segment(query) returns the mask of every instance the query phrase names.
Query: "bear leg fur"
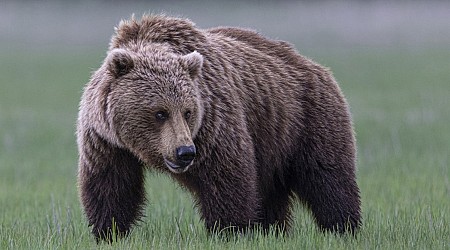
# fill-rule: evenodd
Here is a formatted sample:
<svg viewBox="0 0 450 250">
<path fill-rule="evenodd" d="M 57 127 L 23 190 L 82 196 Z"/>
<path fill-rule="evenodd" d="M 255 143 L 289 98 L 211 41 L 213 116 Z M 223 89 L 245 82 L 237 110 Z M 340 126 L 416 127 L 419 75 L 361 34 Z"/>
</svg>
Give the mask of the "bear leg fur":
<svg viewBox="0 0 450 250">
<path fill-rule="evenodd" d="M 299 197 L 311 210 L 316 222 L 322 230 L 326 230 L 341 233 L 349 232 L 354 233 L 359 227 L 361 223 L 359 190 L 355 180 L 354 172 L 342 170 L 346 169 L 339 166 L 329 166 L 322 164 L 320 158 L 313 161 L 309 161 L 309 167 L 305 168 L 299 176 L 297 184 L 293 189 Z"/>
<path fill-rule="evenodd" d="M 274 185 L 275 187 L 265 191 L 265 197 L 262 202 L 262 205 L 260 215 L 261 219 L 260 222 L 262 227 L 264 231 L 268 232 L 271 227 L 278 233 L 279 232 L 284 233 L 290 229 L 291 217 L 291 190 L 281 183 L 278 182 Z M 277 182 L 277 179 L 273 180 Z"/>
<path fill-rule="evenodd" d="M 101 138 L 93 131 L 83 133 L 84 142 L 80 152 L 79 185 L 81 200 L 90 225 L 92 226 L 92 232 L 95 236 L 97 240 L 115 241 L 119 237 L 126 235 L 130 228 L 141 215 L 141 209 L 145 200 L 144 181 L 144 174 L 143 169 L 139 161 L 126 150 L 113 147 L 107 142 Z"/>
<path fill-rule="evenodd" d="M 245 137 L 245 131 L 238 133 L 243 137 L 236 137 L 235 133 L 230 133 L 230 141 L 235 143 L 229 143 L 225 142 L 208 144 L 197 143 L 199 155 L 208 155 L 201 164 L 201 168 L 194 168 L 182 175 L 171 175 L 184 186 L 188 188 L 194 195 L 202 218 L 208 231 L 214 233 L 225 231 L 230 231 L 245 232 L 253 227 L 258 222 L 260 206 L 261 201 L 259 195 L 257 181 L 257 172 L 255 164 L 252 142 L 249 137 Z"/>
</svg>

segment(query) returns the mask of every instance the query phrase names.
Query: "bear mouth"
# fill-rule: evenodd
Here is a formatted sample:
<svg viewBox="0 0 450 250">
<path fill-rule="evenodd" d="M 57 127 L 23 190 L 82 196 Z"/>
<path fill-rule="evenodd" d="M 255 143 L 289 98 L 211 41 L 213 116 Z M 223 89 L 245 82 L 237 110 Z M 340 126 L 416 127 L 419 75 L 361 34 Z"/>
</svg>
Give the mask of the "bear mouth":
<svg viewBox="0 0 450 250">
<path fill-rule="evenodd" d="M 165 164 L 169 169 L 171 171 L 174 173 L 183 173 L 187 171 L 188 169 L 192 164 L 192 163 L 188 165 L 184 166 L 181 166 L 169 160 L 164 157 L 164 162 Z"/>
</svg>

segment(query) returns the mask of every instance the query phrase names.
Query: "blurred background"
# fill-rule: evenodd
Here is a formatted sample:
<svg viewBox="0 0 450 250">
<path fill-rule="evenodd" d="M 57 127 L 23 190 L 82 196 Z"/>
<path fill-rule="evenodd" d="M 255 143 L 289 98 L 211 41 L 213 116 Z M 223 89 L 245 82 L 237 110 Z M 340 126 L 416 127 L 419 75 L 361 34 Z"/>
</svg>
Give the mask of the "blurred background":
<svg viewBox="0 0 450 250">
<path fill-rule="evenodd" d="M 425 233 L 426 237 L 442 242 L 449 231 L 450 184 L 449 161 L 450 149 L 450 1 L 383 1 L 367 0 L 327 1 L 58 1 L 0 1 L 0 238 L 9 239 L 5 246 L 22 247 L 28 244 L 27 237 L 41 237 L 41 241 L 57 242 L 47 235 L 66 230 L 89 241 L 88 230 L 78 202 L 76 185 L 77 153 L 74 133 L 79 99 L 92 71 L 100 67 L 116 24 L 134 14 L 138 18 L 145 13 L 160 13 L 189 18 L 201 28 L 220 26 L 233 26 L 251 28 L 271 38 L 290 41 L 300 53 L 332 69 L 350 104 L 358 140 L 358 181 L 361 187 L 367 232 L 382 230 L 387 235 L 403 237 L 412 244 L 422 236 L 413 237 L 409 230 L 423 230 L 414 226 L 422 222 L 430 226 L 430 218 L 443 222 L 444 227 Z M 147 220 L 162 218 L 170 214 L 179 215 L 180 207 L 193 207 L 189 197 L 168 180 L 160 176 L 148 181 L 148 193 L 153 205 L 147 209 Z M 389 222 L 408 219 L 401 233 L 397 234 Z M 315 226 L 302 218 L 298 223 L 304 226 Z M 187 210 L 186 215 L 199 219 L 193 211 Z"/>
<path fill-rule="evenodd" d="M 106 46 L 113 31 L 112 27 L 122 19 L 128 19 L 134 12 L 138 18 L 144 13 L 163 13 L 192 19 L 200 27 L 229 26 L 250 27 L 268 36 L 290 41 L 298 45 L 299 49 L 347 47 L 406 47 L 412 49 L 428 46 L 448 45 L 450 41 L 449 14 L 450 4 L 446 1 L 410 1 L 406 0 L 390 1 L 361 0 L 335 1 L 271 1 L 267 0 L 239 1 L 235 0 L 227 1 L 126 1 L 17 1 L 0 1 L 0 43 L 10 49 L 20 49 L 32 47 L 51 49 L 73 50 L 85 47 Z"/>
</svg>

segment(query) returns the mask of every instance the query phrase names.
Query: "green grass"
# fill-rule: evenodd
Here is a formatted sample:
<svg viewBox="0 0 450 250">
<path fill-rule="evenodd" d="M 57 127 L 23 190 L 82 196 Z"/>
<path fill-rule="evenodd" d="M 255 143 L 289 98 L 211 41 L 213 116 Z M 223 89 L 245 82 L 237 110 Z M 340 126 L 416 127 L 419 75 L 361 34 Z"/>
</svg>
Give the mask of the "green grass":
<svg viewBox="0 0 450 250">
<path fill-rule="evenodd" d="M 103 51 L 45 53 L 12 51 L 3 53 L 0 62 L 0 249 L 74 248 L 165 249 L 189 248 L 194 249 L 344 249 L 352 248 L 403 249 L 450 249 L 450 126 L 450 49 L 427 49 L 415 51 L 395 50 L 367 50 L 309 53 L 308 55 L 332 69 L 351 105 L 358 139 L 358 182 L 362 191 L 364 225 L 356 238 L 319 233 L 307 210 L 296 205 L 293 231 L 287 236 L 278 238 L 259 234 L 233 237 L 227 241 L 218 236 L 208 236 L 187 193 L 163 175 L 149 174 L 146 183 L 149 201 L 145 212 L 146 216 L 129 237 L 111 246 L 104 244 L 97 246 L 90 234 L 78 200 L 76 183 L 77 157 L 74 132 L 78 100 L 92 70 L 98 67 L 104 55 Z"/>
</svg>

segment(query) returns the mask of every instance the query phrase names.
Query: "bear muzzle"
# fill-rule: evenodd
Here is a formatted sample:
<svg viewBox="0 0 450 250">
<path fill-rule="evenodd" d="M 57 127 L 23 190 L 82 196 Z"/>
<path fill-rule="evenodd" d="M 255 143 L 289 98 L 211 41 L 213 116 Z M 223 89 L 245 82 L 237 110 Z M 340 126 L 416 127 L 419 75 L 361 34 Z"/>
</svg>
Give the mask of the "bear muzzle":
<svg viewBox="0 0 450 250">
<path fill-rule="evenodd" d="M 191 146 L 181 146 L 177 148 L 176 149 L 176 161 L 175 163 L 171 161 L 164 157 L 164 161 L 166 165 L 172 172 L 177 173 L 182 173 L 188 170 L 189 166 L 191 166 L 196 155 L 196 149 L 194 145 L 189 145 Z"/>
</svg>

